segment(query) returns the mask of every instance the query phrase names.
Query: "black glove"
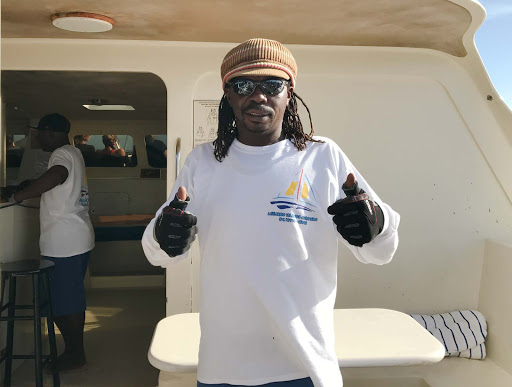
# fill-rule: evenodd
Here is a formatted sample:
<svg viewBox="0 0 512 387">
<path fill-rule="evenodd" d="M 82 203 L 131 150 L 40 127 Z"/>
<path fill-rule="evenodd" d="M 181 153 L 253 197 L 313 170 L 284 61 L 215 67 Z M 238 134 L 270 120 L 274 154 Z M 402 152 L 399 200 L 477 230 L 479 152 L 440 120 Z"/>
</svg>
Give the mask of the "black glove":
<svg viewBox="0 0 512 387">
<path fill-rule="evenodd" d="M 184 212 L 191 198 L 187 196 L 186 200 L 180 200 L 176 195 L 169 205 L 162 210 L 155 223 L 154 234 L 156 239 L 159 244 L 161 249 L 165 251 L 170 257 L 178 256 L 188 251 L 197 233 L 197 217 L 189 213 Z"/>
<path fill-rule="evenodd" d="M 364 190 L 358 188 L 358 183 L 356 182 L 349 189 L 345 183 L 342 187 L 347 197 L 337 201 L 326 209 L 330 215 L 334 215 L 333 220 L 337 227 L 338 231 L 349 244 L 360 247 L 371 241 L 382 231 L 384 224 L 384 216 L 382 210 L 378 204 L 369 199 L 369 197 Z"/>
</svg>

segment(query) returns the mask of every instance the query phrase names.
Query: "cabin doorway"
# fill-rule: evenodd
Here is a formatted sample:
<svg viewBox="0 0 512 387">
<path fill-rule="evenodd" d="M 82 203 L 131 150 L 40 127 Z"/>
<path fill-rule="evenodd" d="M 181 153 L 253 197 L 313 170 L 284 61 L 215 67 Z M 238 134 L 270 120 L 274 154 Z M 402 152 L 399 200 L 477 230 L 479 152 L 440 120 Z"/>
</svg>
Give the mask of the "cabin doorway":
<svg viewBox="0 0 512 387">
<path fill-rule="evenodd" d="M 71 123 L 70 142 L 83 152 L 89 188 L 90 214 L 95 230 L 95 247 L 91 254 L 88 272 L 85 282 L 87 293 L 87 307 L 84 340 L 88 365 L 87 371 L 61 376 L 62 385 L 85 386 L 136 386 L 157 384 L 158 372 L 147 362 L 147 352 L 156 323 L 165 316 L 165 269 L 151 266 L 145 258 L 140 241 L 144 228 L 166 198 L 167 92 L 163 81 L 156 75 L 149 73 L 53 71 L 2 71 L 2 88 L 6 136 L 9 141 L 6 154 L 7 185 L 16 185 L 25 180 L 36 178 L 45 171 L 49 156 L 37 148 L 36 134 L 29 126 L 36 126 L 40 117 L 50 113 L 59 113 L 67 117 Z M 32 362 L 26 361 L 19 364 L 13 376 L 13 385 L 32 385 Z M 58 353 L 63 351 L 62 338 L 57 330 Z M 107 152 L 107 143 L 113 145 L 115 152 Z M 37 239 L 25 241 L 37 245 Z"/>
</svg>

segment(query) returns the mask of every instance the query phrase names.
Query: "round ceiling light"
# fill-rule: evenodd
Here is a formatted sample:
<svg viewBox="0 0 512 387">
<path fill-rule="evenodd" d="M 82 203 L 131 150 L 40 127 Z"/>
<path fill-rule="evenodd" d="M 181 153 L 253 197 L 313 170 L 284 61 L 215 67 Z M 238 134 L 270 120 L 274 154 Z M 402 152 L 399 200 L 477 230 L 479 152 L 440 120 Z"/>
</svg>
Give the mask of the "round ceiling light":
<svg viewBox="0 0 512 387">
<path fill-rule="evenodd" d="M 75 32 L 103 32 L 110 31 L 113 27 L 114 21 L 112 18 L 102 15 L 84 12 L 68 12 L 66 13 L 57 13 L 51 16 L 53 25 L 58 28 Z"/>
</svg>

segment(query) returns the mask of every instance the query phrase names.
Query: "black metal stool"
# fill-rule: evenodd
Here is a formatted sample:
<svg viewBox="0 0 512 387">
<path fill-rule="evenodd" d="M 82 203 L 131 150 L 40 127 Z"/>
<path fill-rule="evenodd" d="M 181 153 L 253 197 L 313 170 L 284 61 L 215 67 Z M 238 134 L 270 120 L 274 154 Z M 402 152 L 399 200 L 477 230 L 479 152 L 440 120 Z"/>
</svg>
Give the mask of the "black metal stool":
<svg viewBox="0 0 512 387">
<path fill-rule="evenodd" d="M 25 260 L 0 264 L 1 278 L 0 321 L 7 321 L 6 354 L 0 358 L 0 363 L 5 360 L 4 387 L 9 387 L 11 383 L 12 359 L 35 359 L 35 369 L 36 387 L 43 386 L 43 367 L 49 362 L 55 362 L 57 354 L 49 280 L 48 271 L 54 268 L 54 262 L 44 260 Z M 13 355 L 14 322 L 20 320 L 34 320 L 34 355 Z M 23 276 L 32 276 L 33 294 L 33 305 L 16 305 L 16 279 Z M 50 349 L 50 355 L 42 355 L 41 320 L 41 308 L 48 306 L 47 320 Z M 33 309 L 33 316 L 16 316 L 15 309 Z M 9 280 L 9 303 L 3 304 L 6 280 Z M 58 371 L 53 370 L 53 386 L 60 386 L 60 379 Z M 39 292 L 41 279 L 43 284 L 42 288 L 46 295 L 47 302 L 41 303 Z M 6 318 L 1 316 L 5 309 L 9 309 Z"/>
</svg>

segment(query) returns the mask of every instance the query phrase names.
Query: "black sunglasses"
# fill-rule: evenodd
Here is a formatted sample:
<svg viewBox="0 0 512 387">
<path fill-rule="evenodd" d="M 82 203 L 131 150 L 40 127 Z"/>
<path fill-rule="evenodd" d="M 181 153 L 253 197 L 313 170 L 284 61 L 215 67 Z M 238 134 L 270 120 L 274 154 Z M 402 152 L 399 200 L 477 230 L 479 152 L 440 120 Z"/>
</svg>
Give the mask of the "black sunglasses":
<svg viewBox="0 0 512 387">
<path fill-rule="evenodd" d="M 281 93 L 286 85 L 289 84 L 289 81 L 281 79 L 269 79 L 261 81 L 255 81 L 247 79 L 240 79 L 240 78 L 230 82 L 225 83 L 229 86 L 232 87 L 235 92 L 236 93 L 243 96 L 248 96 L 254 93 L 257 86 L 260 86 L 264 94 L 272 96 Z"/>
</svg>

